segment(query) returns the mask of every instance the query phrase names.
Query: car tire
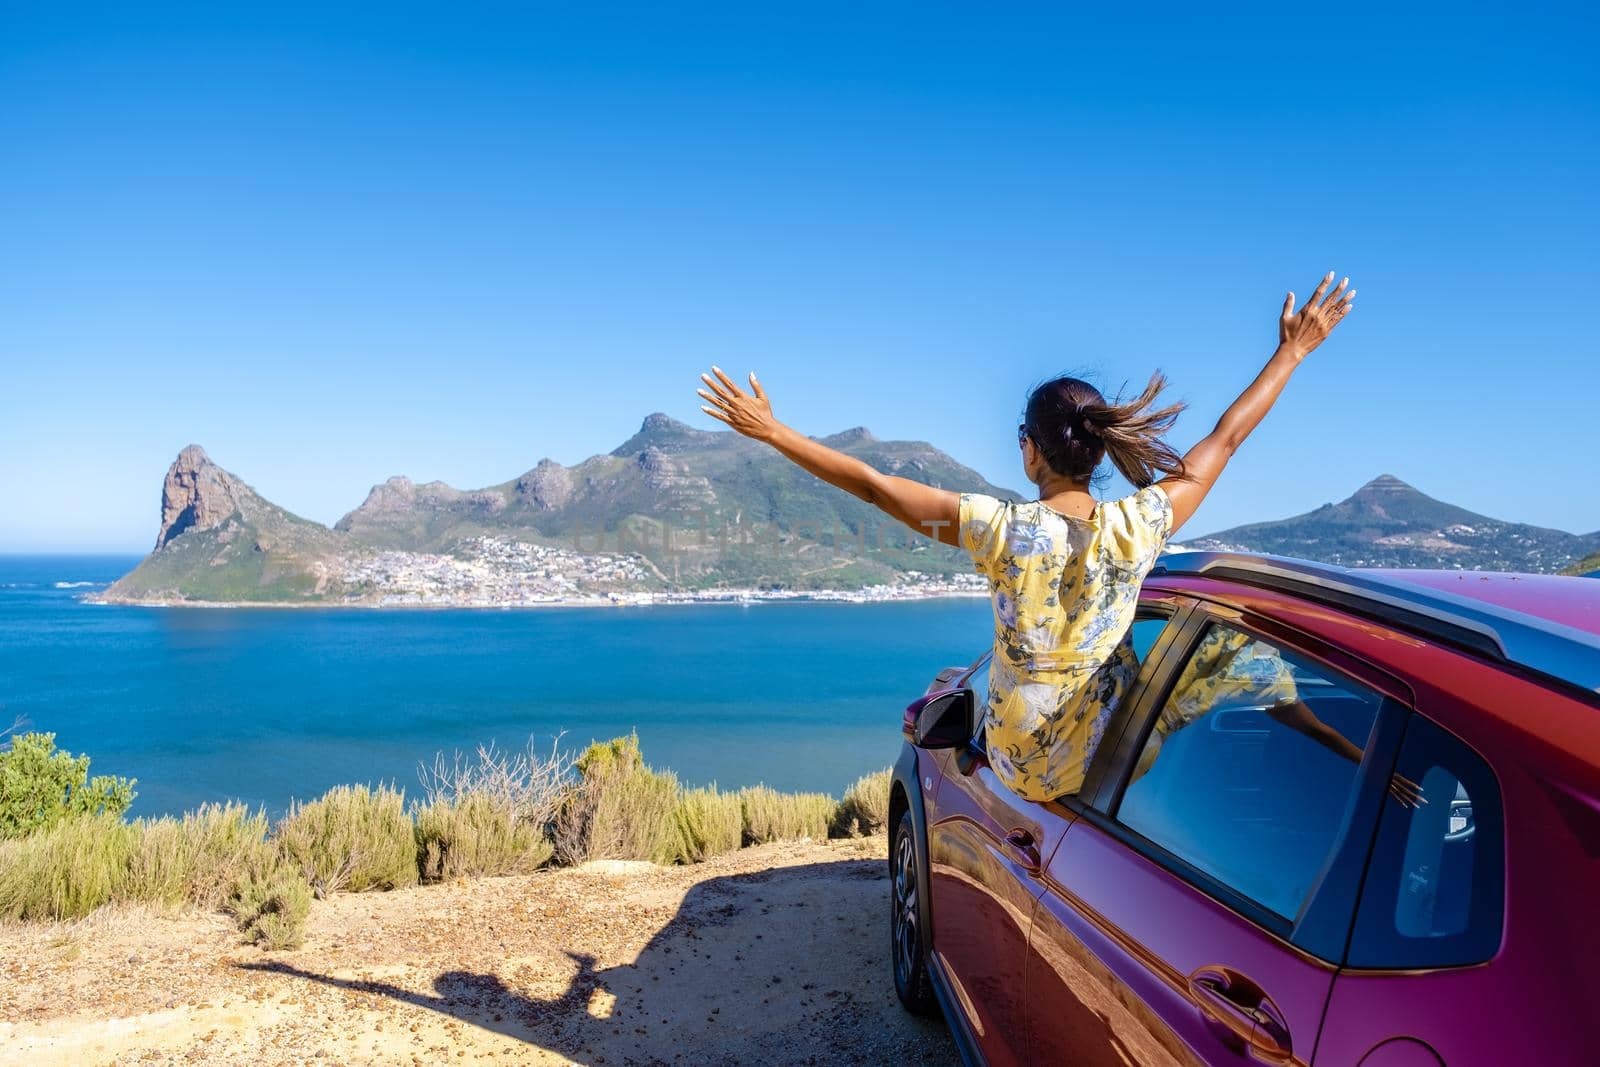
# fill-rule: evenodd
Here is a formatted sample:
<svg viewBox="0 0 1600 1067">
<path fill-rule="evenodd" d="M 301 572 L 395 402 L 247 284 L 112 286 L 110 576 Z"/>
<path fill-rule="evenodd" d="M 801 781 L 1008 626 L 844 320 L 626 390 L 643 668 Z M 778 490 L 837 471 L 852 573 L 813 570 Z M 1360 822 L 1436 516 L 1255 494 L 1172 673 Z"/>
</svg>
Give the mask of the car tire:
<svg viewBox="0 0 1600 1067">
<path fill-rule="evenodd" d="M 908 810 L 903 814 L 895 833 L 890 850 L 891 916 L 890 930 L 892 970 L 896 993 L 905 1008 L 916 1015 L 933 1016 L 940 1012 L 933 990 L 924 953 L 923 931 L 927 913 L 925 888 L 921 885 L 918 841 L 915 823 Z"/>
</svg>

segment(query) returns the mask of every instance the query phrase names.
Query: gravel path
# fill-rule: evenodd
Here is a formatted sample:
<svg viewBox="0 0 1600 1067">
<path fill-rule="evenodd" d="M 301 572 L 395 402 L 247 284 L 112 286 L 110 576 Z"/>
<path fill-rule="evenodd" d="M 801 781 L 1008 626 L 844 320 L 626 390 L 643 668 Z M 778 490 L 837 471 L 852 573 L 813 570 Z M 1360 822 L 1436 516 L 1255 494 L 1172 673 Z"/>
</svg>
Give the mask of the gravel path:
<svg viewBox="0 0 1600 1067">
<path fill-rule="evenodd" d="M 71 925 L 0 925 L 0 1064 L 424 1064 L 457 1063 L 706 1064 L 955 1063 L 955 1051 L 941 1022 L 914 1019 L 900 1009 L 888 974 L 886 844 L 880 837 L 855 841 L 785 843 L 746 849 L 691 868 L 619 863 L 383 893 L 338 896 L 313 906 L 306 945 L 296 952 L 268 953 L 241 944 L 229 921 L 216 915 L 161 916 L 135 910 L 105 911 Z"/>
</svg>

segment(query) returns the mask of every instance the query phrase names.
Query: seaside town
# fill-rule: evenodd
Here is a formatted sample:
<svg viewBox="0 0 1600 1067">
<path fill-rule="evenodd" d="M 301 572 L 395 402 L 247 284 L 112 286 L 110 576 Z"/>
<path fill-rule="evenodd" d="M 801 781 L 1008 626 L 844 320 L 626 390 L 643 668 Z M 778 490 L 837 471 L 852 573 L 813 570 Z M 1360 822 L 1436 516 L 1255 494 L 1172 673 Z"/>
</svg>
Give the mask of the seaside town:
<svg viewBox="0 0 1600 1067">
<path fill-rule="evenodd" d="M 661 590 L 648 588 L 663 583 L 662 575 L 644 556 L 588 554 L 568 549 L 484 536 L 463 541 L 454 555 L 391 550 L 348 560 L 334 577 L 350 591 L 347 602 L 382 607 L 518 607 L 548 605 L 627 605 L 808 600 L 860 603 L 988 594 L 988 584 L 980 574 L 936 575 L 909 569 L 890 583 L 843 590 L 750 589 Z"/>
</svg>

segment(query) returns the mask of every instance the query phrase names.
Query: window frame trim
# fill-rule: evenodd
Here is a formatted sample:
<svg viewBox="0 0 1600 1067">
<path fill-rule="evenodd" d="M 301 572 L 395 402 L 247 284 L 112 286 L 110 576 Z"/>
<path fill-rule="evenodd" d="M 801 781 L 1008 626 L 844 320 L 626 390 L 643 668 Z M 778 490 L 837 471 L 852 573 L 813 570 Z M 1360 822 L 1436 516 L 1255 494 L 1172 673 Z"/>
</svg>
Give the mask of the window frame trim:
<svg viewBox="0 0 1600 1067">
<path fill-rule="evenodd" d="M 1120 747 L 1130 725 L 1139 721 L 1154 691 L 1168 684 L 1169 665 L 1173 662 L 1174 650 L 1189 647 L 1185 644 L 1195 605 L 1184 598 L 1168 594 L 1162 594 L 1147 601 L 1142 597 L 1136 608 L 1134 622 L 1165 616 L 1166 624 L 1144 660 L 1129 689 L 1132 698 L 1107 726 L 1099 748 L 1085 769 L 1084 780 L 1079 792 L 1068 799 L 1081 802 L 1082 798 L 1099 796 L 1109 782 L 1116 782 L 1122 753 Z"/>
<path fill-rule="evenodd" d="M 1225 604 L 1194 596 L 1181 606 L 1159 642 L 1159 664 L 1146 663 L 1139 680 L 1143 685 L 1117 736 L 1112 756 L 1104 761 L 1092 793 L 1087 775 L 1083 793 L 1054 802 L 1158 867 L 1273 936 L 1326 963 L 1339 967 L 1346 957 L 1377 834 L 1378 821 L 1407 721 L 1414 714 L 1415 702 L 1409 686 L 1381 669 L 1317 638 Z M 1285 918 L 1116 819 L 1122 796 L 1157 717 L 1206 629 L 1217 623 L 1284 649 L 1381 697 L 1366 753 L 1360 765 L 1338 834 L 1297 917 Z"/>
</svg>

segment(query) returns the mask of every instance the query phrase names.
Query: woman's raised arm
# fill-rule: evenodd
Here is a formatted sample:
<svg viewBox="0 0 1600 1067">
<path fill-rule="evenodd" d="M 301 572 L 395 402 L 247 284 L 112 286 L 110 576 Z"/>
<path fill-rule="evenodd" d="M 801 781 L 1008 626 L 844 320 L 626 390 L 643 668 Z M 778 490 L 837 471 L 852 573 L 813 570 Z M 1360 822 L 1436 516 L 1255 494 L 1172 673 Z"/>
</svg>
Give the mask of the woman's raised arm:
<svg viewBox="0 0 1600 1067">
<path fill-rule="evenodd" d="M 858 459 L 831 448 L 796 431 L 775 419 L 767 395 L 753 372 L 749 375 L 750 393 L 739 388 L 720 368 L 712 367 L 714 375 L 700 375 L 708 388 L 698 389 L 699 396 L 710 402 L 701 409 L 744 435 L 765 442 L 815 476 L 875 506 L 916 531 L 948 545 L 957 546 L 958 494 L 911 480 L 885 474 Z"/>
<path fill-rule="evenodd" d="M 1184 473 L 1159 482 L 1173 506 L 1173 532 L 1194 514 L 1236 451 L 1269 411 L 1300 362 L 1323 341 L 1348 312 L 1356 290 L 1347 288 L 1349 278 L 1343 280 L 1329 293 L 1335 272 L 1328 272 L 1302 309 L 1294 311 L 1294 292 L 1287 293 L 1280 320 L 1280 344 L 1259 375 L 1225 412 L 1212 431 L 1184 455 Z"/>
</svg>

